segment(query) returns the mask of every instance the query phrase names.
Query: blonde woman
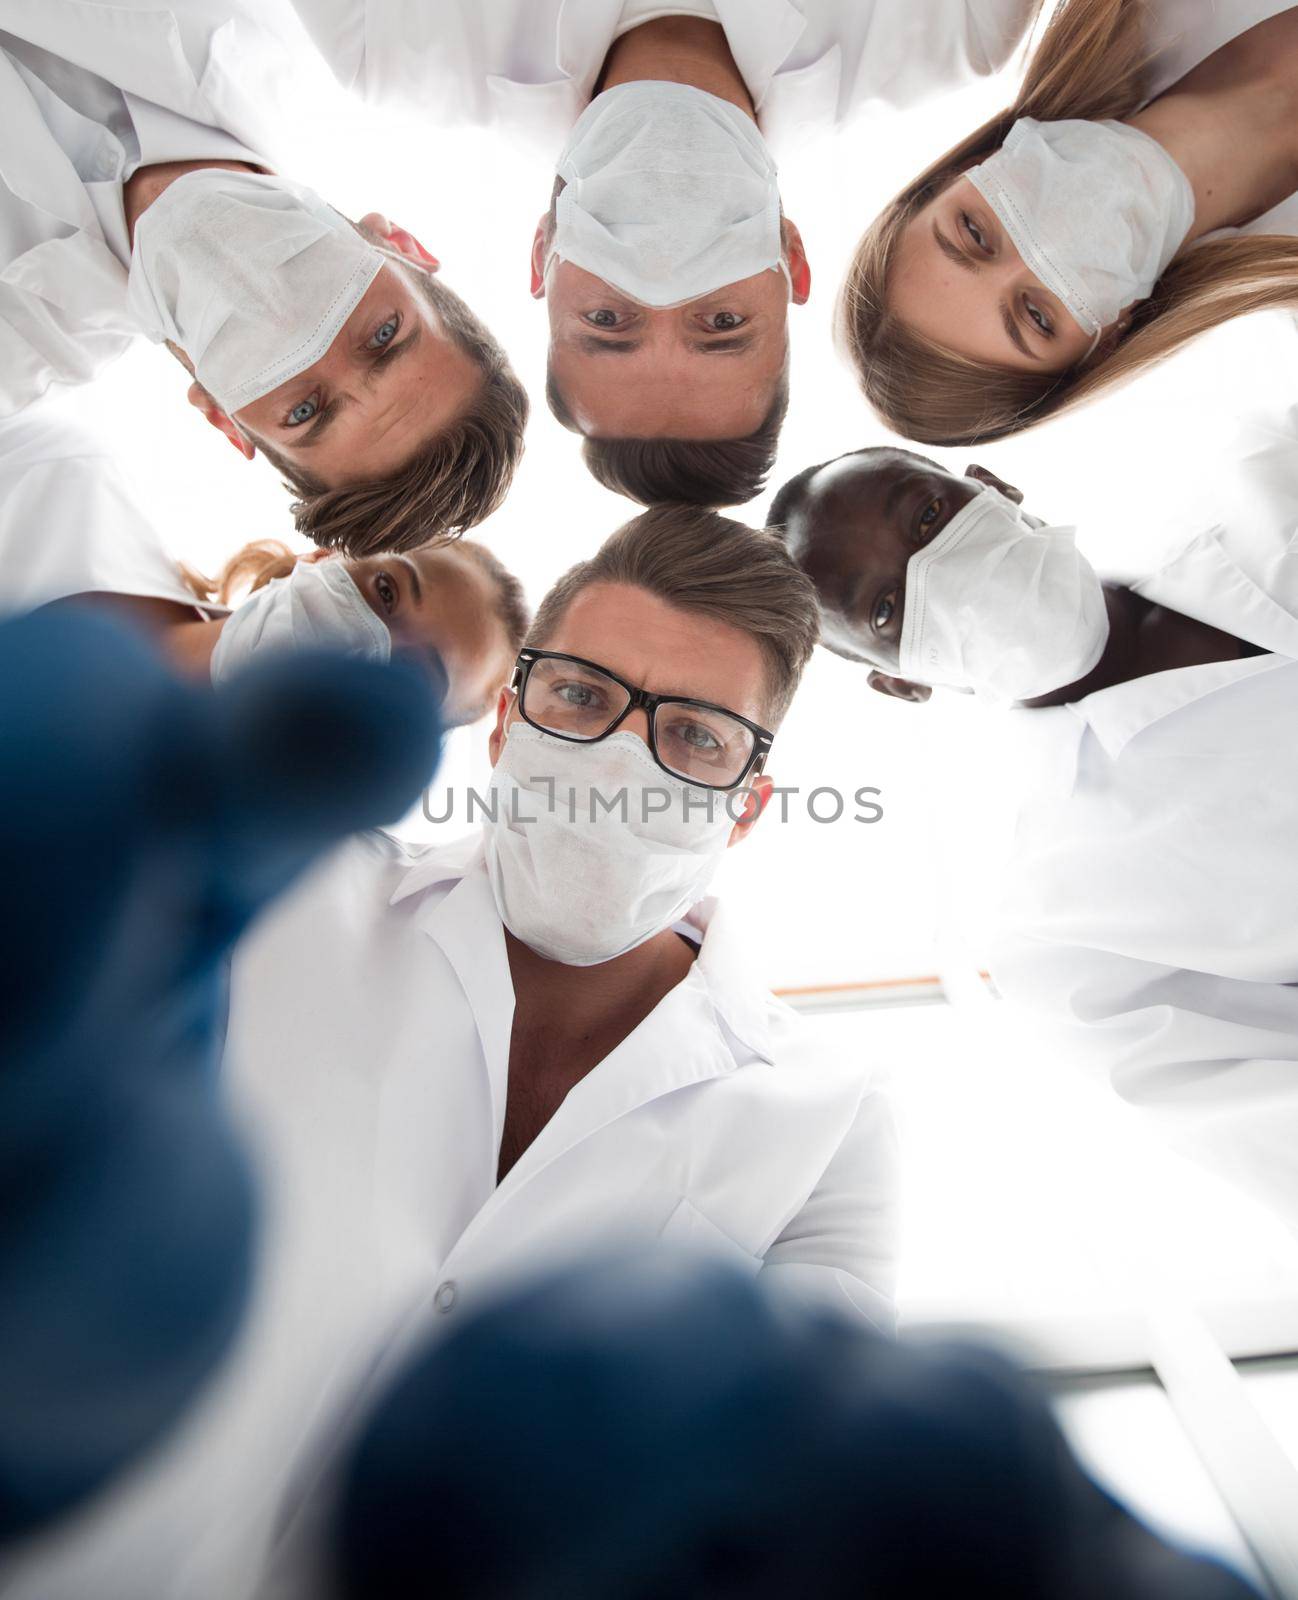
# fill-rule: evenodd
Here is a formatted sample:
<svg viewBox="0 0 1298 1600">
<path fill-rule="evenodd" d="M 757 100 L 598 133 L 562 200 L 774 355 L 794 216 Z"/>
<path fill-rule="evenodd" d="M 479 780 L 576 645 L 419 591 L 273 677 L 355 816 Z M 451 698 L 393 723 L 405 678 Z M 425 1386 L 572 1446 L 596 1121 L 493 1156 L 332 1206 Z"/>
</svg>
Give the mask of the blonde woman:
<svg viewBox="0 0 1298 1600">
<path fill-rule="evenodd" d="M 839 301 L 840 336 L 869 401 L 893 432 L 929 444 L 965 445 L 1018 432 L 1135 375 L 1208 329 L 1248 311 L 1298 306 L 1298 6 L 1263 0 L 1064 0 L 1041 35 L 1017 100 L 909 184 L 867 231 L 858 247 Z"/>
<path fill-rule="evenodd" d="M 66 396 L 0 423 L 0 615 L 75 604 L 113 615 L 154 639 L 173 665 L 186 674 L 222 682 L 263 651 L 322 646 L 382 661 L 399 652 L 420 657 L 436 681 L 447 726 L 473 721 L 488 710 L 509 674 L 530 620 L 520 584 L 484 546 L 463 539 L 397 555 L 352 559 L 316 550 L 300 558 L 274 539 L 248 544 L 212 582 L 185 571 L 169 554 L 113 455 Z"/>
</svg>

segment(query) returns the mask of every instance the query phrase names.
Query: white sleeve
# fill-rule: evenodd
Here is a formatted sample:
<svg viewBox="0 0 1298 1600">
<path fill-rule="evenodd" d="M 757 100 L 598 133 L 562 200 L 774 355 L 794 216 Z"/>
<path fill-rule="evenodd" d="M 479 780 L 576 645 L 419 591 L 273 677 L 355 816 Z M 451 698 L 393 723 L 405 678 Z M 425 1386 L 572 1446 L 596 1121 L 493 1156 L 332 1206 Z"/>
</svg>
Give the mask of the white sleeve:
<svg viewBox="0 0 1298 1600">
<path fill-rule="evenodd" d="M 1266 1204 L 1291 1227 L 1298 1227 L 1298 1168 L 1293 1153 L 1298 1146 L 1298 984 L 1245 980 L 1144 962 L 1110 951 L 1084 951 L 1022 939 L 1004 945 L 1004 962 L 992 960 L 992 973 L 1009 1001 L 1018 1003 L 1035 1022 L 1040 1044 L 1105 1083 L 1140 1112 L 1156 1136 Z"/>
<path fill-rule="evenodd" d="M 892 1110 L 883 1087 L 873 1082 L 862 1095 L 855 1119 L 807 1200 L 766 1252 L 761 1277 L 766 1284 L 794 1294 L 802 1301 L 862 1314 L 882 1332 L 892 1334 L 896 1324 L 895 1296 L 898 1222 L 898 1142 Z"/>
</svg>

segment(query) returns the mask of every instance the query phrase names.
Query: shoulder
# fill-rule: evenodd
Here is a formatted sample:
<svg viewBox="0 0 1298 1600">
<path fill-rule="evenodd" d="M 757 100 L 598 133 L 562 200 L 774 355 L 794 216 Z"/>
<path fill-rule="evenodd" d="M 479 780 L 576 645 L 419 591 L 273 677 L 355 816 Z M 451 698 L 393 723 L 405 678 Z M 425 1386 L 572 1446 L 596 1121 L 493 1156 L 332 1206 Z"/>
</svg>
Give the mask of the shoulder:
<svg viewBox="0 0 1298 1600">
<path fill-rule="evenodd" d="M 409 916 L 405 908 L 445 894 L 465 875 L 473 860 L 474 839 L 436 845 L 412 843 L 377 829 L 352 836 L 307 871 L 260 920 L 249 941 L 261 949 L 284 940 L 308 939 L 317 945 L 322 938 L 354 947 L 374 940 L 386 926 L 403 925 Z"/>
</svg>

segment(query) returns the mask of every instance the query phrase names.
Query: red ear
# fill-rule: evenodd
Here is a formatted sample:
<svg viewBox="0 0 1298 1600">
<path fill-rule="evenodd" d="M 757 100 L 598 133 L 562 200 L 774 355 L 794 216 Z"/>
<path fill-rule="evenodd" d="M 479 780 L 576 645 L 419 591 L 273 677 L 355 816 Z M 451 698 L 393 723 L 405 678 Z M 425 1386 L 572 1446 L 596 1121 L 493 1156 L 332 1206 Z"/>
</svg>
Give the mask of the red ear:
<svg viewBox="0 0 1298 1600">
<path fill-rule="evenodd" d="M 253 459 L 256 454 L 256 446 L 242 431 L 230 415 L 226 413 L 202 385 L 195 381 L 190 386 L 187 397 L 191 405 L 198 409 L 208 422 L 226 437 L 245 459 Z"/>
<path fill-rule="evenodd" d="M 797 227 L 786 219 L 784 223 L 785 246 L 791 286 L 791 297 L 794 304 L 804 304 L 810 297 L 812 277 L 800 232 Z"/>
<path fill-rule="evenodd" d="M 394 225 L 387 237 L 392 246 L 409 259 L 433 271 L 440 271 L 440 261 L 435 257 L 411 234 L 406 230 Z"/>
<path fill-rule="evenodd" d="M 430 271 L 438 271 L 441 263 L 409 231 L 391 222 L 383 213 L 367 213 L 360 221 L 361 228 L 369 233 L 379 235 L 390 248 L 413 264 Z"/>
<path fill-rule="evenodd" d="M 546 292 L 545 277 L 547 246 L 547 226 L 549 218 L 547 214 L 539 221 L 533 239 L 530 262 L 530 292 L 533 298 L 544 298 Z"/>
</svg>

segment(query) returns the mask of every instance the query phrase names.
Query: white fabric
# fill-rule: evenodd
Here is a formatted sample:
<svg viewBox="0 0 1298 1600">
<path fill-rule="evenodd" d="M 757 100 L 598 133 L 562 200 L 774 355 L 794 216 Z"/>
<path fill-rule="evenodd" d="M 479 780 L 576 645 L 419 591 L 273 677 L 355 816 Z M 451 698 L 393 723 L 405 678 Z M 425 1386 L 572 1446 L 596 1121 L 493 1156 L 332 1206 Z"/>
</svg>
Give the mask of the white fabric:
<svg viewBox="0 0 1298 1600">
<path fill-rule="evenodd" d="M 489 786 L 494 806 L 483 829 L 487 868 L 498 913 L 512 934 L 545 958 L 576 966 L 592 966 L 624 954 L 669 927 L 704 896 L 734 829 L 723 794 L 701 790 L 673 778 L 655 763 L 645 742 L 635 733 L 621 732 L 586 746 L 558 738 L 517 719 L 511 726 Z"/>
<path fill-rule="evenodd" d="M 1097 338 L 1127 307 L 1146 299 L 1190 231 L 1194 218 L 1193 191 L 1182 169 L 1154 138 L 1115 121 L 1063 120 L 1043 123 L 1024 117 L 1015 122 L 1001 148 L 966 174 L 991 207 L 1027 265 L 1062 302 L 1082 331 Z"/>
<path fill-rule="evenodd" d="M 151 339 L 176 343 L 191 358 L 197 378 L 229 414 L 236 413 L 322 359 L 383 265 L 383 257 L 338 213 L 309 188 L 278 177 L 213 168 L 190 173 L 173 182 L 137 221 L 128 293 L 132 313 Z"/>
<path fill-rule="evenodd" d="M 1136 589 L 1273 653 L 1154 674 L 1089 696 L 1072 707 L 1014 713 L 1040 774 L 1020 816 L 990 970 L 1005 997 L 1032 1010 L 1046 1029 L 1045 1044 L 1089 1064 L 1181 1146 L 1298 1222 L 1298 919 L 1298 610 L 1298 419 L 1221 490 L 1233 521 L 1195 537 Z"/>
<path fill-rule="evenodd" d="M 1073 527 L 1030 526 L 1017 505 L 988 485 L 961 509 L 935 539 L 911 555 L 907 566 L 904 615 L 899 650 L 899 674 L 918 683 L 966 688 L 997 704 L 1032 698 L 1078 681 L 1097 664 L 1108 638 L 1108 620 L 1102 587 L 1092 568 L 1077 549 Z"/>
<path fill-rule="evenodd" d="M 716 23 L 720 20 L 713 0 L 690 0 L 686 3 L 665 4 L 660 0 L 624 0 L 617 28 L 618 37 L 646 23 L 668 17 L 687 16 Z"/>
<path fill-rule="evenodd" d="M 238 1349 L 199 1412 L 106 1503 L 91 1508 L 63 1537 L 29 1553 L 5 1600 L 92 1594 L 102 1600 L 242 1600 L 251 1592 L 289 1487 L 308 1475 L 339 1408 L 399 1325 L 450 1327 L 509 1278 L 613 1241 L 692 1247 L 857 1311 L 889 1328 L 896 1258 L 896 1140 L 883 1088 L 859 1057 L 828 1060 L 804 1023 L 757 984 L 741 931 L 712 900 L 690 913 L 701 950 L 687 978 L 569 1095 L 530 1148 L 497 1186 L 514 1001 L 503 935 L 477 841 L 414 851 L 376 834 L 347 843 L 254 927 L 234 961 L 226 1081 L 261 1154 L 266 1225 L 258 1292 Z M 436 1291 L 453 1283 L 451 1308 L 436 1310 Z"/>
<path fill-rule="evenodd" d="M 139 0 L 0 0 L 0 339 L 0 417 L 12 415 L 52 388 L 83 383 L 123 351 L 138 331 L 127 308 L 126 235 L 120 187 L 139 164 L 174 159 L 237 159 L 266 165 L 264 118 L 273 102 L 273 81 L 282 64 L 264 6 L 251 0 L 188 0 L 169 9 Z"/>
<path fill-rule="evenodd" d="M 62 396 L 0 423 L 0 614 L 23 612 L 76 594 L 103 593 L 151 597 L 195 607 L 198 614 L 222 615 L 227 608 L 206 602 L 200 608 L 112 454 L 69 404 L 77 396 Z"/>
<path fill-rule="evenodd" d="M 499 126 L 510 134 L 557 150 L 590 99 L 605 57 L 623 22 L 623 0 L 439 0 L 435 7 L 422 0 L 291 0 L 338 80 L 373 101 L 404 104 L 443 124 L 469 122 Z M 843 124 L 872 109 L 918 105 L 1001 68 L 1026 31 L 1036 8 L 1034 0 L 712 0 L 731 51 L 753 97 L 763 134 L 774 143 Z"/>
<path fill-rule="evenodd" d="M 736 106 L 702 91 L 666 81 L 621 85 L 598 96 L 581 116 L 559 158 L 556 172 L 565 185 L 557 200 L 552 255 L 575 264 L 643 304 L 658 308 L 672 307 L 770 269 L 782 270 L 781 210 L 776 167 L 756 126 Z"/>
<path fill-rule="evenodd" d="M 391 634 L 367 602 L 340 558 L 333 557 L 315 561 L 299 561 L 289 575 L 272 581 L 248 597 L 231 614 L 222 629 L 211 659 L 211 682 L 224 683 L 247 668 L 254 658 L 268 652 L 295 650 L 330 650 L 381 664 L 391 659 Z"/>
</svg>

